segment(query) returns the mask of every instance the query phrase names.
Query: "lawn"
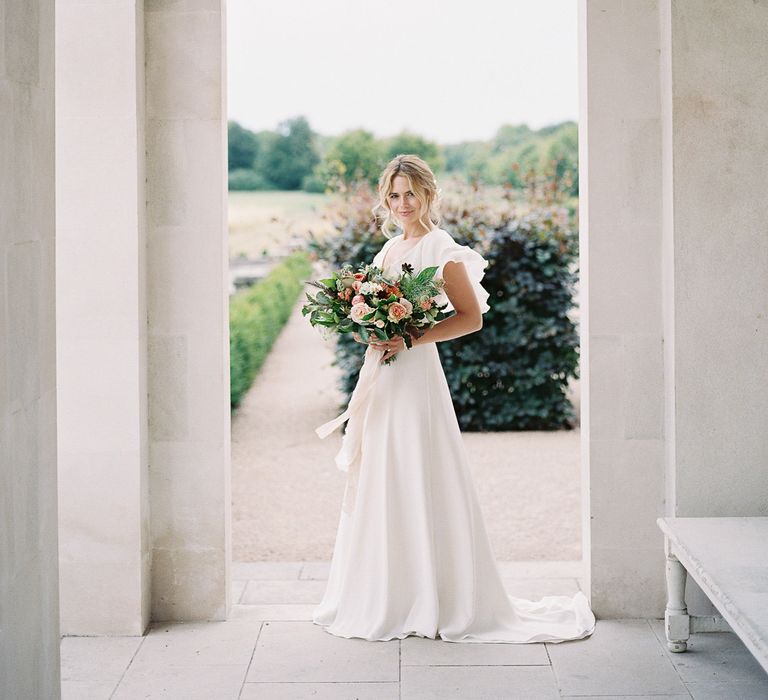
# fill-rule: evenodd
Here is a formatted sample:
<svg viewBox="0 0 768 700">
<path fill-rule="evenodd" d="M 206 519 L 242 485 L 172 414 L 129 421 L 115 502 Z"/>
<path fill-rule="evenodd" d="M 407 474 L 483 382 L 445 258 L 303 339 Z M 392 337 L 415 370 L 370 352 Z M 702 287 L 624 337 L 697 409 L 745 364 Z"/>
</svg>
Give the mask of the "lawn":
<svg viewBox="0 0 768 700">
<path fill-rule="evenodd" d="M 243 253 L 252 258 L 258 257 L 264 253 L 273 254 L 281 252 L 286 244 L 306 238 L 308 231 L 322 233 L 330 228 L 322 217 L 322 212 L 331 196 L 299 191 L 235 191 L 228 194 L 229 252 L 231 259 Z"/>
</svg>

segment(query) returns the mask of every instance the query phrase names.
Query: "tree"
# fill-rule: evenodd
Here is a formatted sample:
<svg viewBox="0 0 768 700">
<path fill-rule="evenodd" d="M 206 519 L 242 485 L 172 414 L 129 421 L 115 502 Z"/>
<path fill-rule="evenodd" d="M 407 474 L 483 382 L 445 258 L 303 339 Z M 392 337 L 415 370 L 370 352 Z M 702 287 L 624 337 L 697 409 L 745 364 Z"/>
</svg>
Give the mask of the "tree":
<svg viewBox="0 0 768 700">
<path fill-rule="evenodd" d="M 436 173 L 443 169 L 444 163 L 442 158 L 439 154 L 439 147 L 433 142 L 429 141 L 418 135 L 404 131 L 386 141 L 385 148 L 385 157 L 387 161 L 393 158 L 399 154 L 417 154 L 429 164 Z"/>
<path fill-rule="evenodd" d="M 301 116 L 296 118 L 282 121 L 273 137 L 263 142 L 263 155 L 257 159 L 257 170 L 278 188 L 286 190 L 295 190 L 300 188 L 305 177 L 310 174 L 319 161 L 314 141 L 314 135 L 305 117 Z"/>
<path fill-rule="evenodd" d="M 228 171 L 243 169 L 252 169 L 255 160 L 258 155 L 259 149 L 259 144 L 258 139 L 255 133 L 243 127 L 237 121 L 229 120 L 228 125 Z"/>
<path fill-rule="evenodd" d="M 552 135 L 552 140 L 547 150 L 547 157 L 550 162 L 555 161 L 556 176 L 561 179 L 569 177 L 572 183 L 569 189 L 569 194 L 578 196 L 578 125 L 572 122 L 566 122 Z"/>
<path fill-rule="evenodd" d="M 478 158 L 482 158 L 487 150 L 487 143 L 483 141 L 466 141 L 455 144 L 443 145 L 442 151 L 446 166 L 446 172 L 456 172 L 465 173 L 470 162 L 476 162 Z"/>
<path fill-rule="evenodd" d="M 385 164 L 385 152 L 381 144 L 371 132 L 360 129 L 345 132 L 334 141 L 329 149 L 321 171 L 324 177 L 330 179 L 332 175 L 336 175 L 348 184 L 356 180 L 364 179 L 373 185 L 377 183 L 378 177 Z"/>
<path fill-rule="evenodd" d="M 526 124 L 513 125 L 505 124 L 498 129 L 492 141 L 492 150 L 495 155 L 516 147 L 532 138 L 533 133 Z"/>
</svg>

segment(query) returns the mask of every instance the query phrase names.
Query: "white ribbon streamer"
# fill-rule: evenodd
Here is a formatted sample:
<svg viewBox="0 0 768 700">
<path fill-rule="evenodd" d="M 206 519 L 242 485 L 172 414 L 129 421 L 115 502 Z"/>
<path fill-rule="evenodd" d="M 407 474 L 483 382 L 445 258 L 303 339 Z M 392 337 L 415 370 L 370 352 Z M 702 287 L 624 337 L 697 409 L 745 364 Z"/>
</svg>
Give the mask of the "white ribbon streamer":
<svg viewBox="0 0 768 700">
<path fill-rule="evenodd" d="M 335 459 L 338 469 L 348 472 L 343 508 L 346 513 L 351 513 L 354 507 L 357 485 L 362 454 L 362 443 L 363 423 L 367 409 L 373 396 L 372 390 L 381 368 L 384 351 L 369 345 L 366 351 L 363 364 L 360 370 L 358 380 L 346 410 L 340 415 L 315 429 L 318 436 L 323 439 L 348 420 L 342 442 L 342 446 Z"/>
</svg>

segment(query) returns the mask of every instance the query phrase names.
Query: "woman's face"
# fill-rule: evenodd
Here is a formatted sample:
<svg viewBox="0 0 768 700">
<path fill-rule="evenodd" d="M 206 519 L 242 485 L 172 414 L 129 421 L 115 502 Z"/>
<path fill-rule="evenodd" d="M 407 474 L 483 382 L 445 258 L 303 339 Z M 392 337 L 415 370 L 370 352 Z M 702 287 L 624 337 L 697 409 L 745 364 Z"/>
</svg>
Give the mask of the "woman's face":
<svg viewBox="0 0 768 700">
<path fill-rule="evenodd" d="M 394 215 L 403 223 L 407 223 L 418 220 L 418 217 L 420 204 L 414 193 L 410 190 L 407 178 L 401 175 L 397 175 L 393 180 L 392 189 L 389 195 L 389 206 Z"/>
</svg>

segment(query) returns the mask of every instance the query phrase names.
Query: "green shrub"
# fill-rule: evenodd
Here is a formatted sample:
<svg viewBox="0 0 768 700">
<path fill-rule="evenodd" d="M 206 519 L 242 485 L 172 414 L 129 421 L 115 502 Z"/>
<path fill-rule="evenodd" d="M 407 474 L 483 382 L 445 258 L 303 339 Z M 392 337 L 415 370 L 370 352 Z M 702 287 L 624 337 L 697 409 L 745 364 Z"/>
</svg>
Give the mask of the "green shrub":
<svg viewBox="0 0 768 700">
<path fill-rule="evenodd" d="M 235 408 L 251 385 L 280 331 L 289 317 L 311 271 L 311 265 L 306 251 L 298 251 L 283 260 L 271 270 L 267 277 L 241 292 L 231 296 L 229 309 L 230 319 L 230 380 L 231 406 Z"/>
<path fill-rule="evenodd" d="M 490 309 L 484 316 L 483 331 L 437 344 L 461 429 L 466 430 L 549 430 L 574 427 L 576 418 L 572 405 L 566 395 L 569 377 L 578 377 L 578 333 L 567 313 L 573 305 L 576 253 L 575 238 L 569 230 L 563 229 L 556 211 L 534 210 L 524 216 L 511 218 L 488 232 L 483 243 L 454 237 L 461 243 L 473 245 L 489 262 L 482 284 L 490 295 Z"/>
<path fill-rule="evenodd" d="M 230 172 L 228 178 L 228 189 L 231 191 L 247 191 L 270 190 L 275 187 L 265 179 L 262 174 L 250 169 L 237 169 Z"/>
<path fill-rule="evenodd" d="M 316 193 L 320 193 L 324 194 L 326 190 L 326 186 L 322 179 L 316 174 L 312 173 L 305 176 L 302 182 L 301 189 L 306 192 Z"/>
<path fill-rule="evenodd" d="M 468 187 L 454 183 L 442 202 L 440 227 L 448 230 L 457 242 L 474 248 L 489 261 L 483 283 L 490 295 L 490 309 L 485 315 L 482 331 L 437 344 L 460 426 L 465 430 L 545 430 L 574 427 L 576 417 L 566 394 L 569 377 L 578 377 L 578 333 L 567 312 L 573 305 L 578 240 L 568 208 L 562 204 L 566 193 L 542 180 L 529 183 L 526 214 L 521 214 L 513 203 L 511 189 L 495 200 L 476 184 Z M 333 266 L 369 263 L 385 241 L 373 218 L 374 195 L 364 182 L 356 184 L 327 216 L 337 232 L 321 240 L 311 239 L 310 250 Z M 338 338 L 336 364 L 342 370 L 341 389 L 349 397 L 356 383 L 365 347 L 345 335 Z"/>
</svg>

